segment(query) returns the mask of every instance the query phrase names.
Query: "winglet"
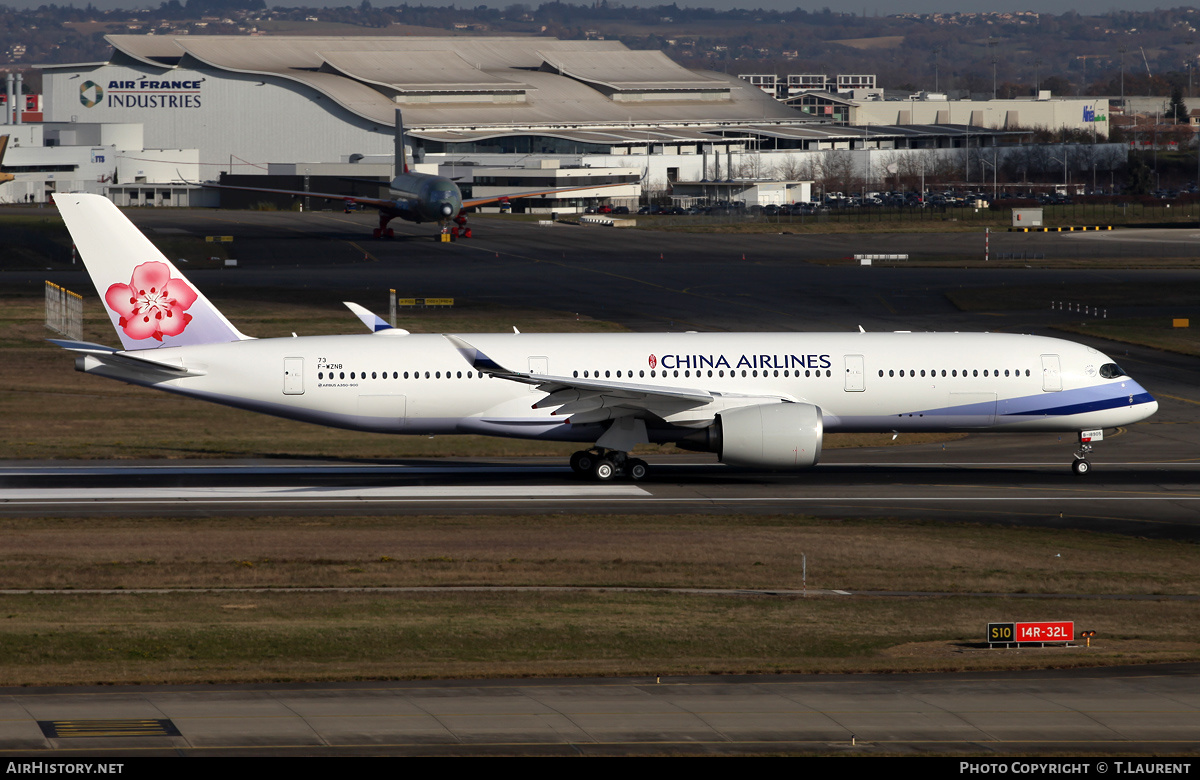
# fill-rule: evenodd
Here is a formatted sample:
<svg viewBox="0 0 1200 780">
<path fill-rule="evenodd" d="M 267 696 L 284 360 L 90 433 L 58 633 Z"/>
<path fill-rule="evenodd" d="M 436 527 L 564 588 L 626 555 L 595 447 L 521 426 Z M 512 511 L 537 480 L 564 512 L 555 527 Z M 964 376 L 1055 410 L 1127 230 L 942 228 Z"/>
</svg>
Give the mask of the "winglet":
<svg viewBox="0 0 1200 780">
<path fill-rule="evenodd" d="M 448 334 L 442 334 L 455 347 L 465 360 L 482 373 L 491 374 L 512 375 L 516 373 L 509 370 L 500 365 L 460 337 Z"/>
<path fill-rule="evenodd" d="M 409 335 L 407 330 L 395 328 L 380 317 L 364 307 L 354 302 L 343 302 L 367 327 L 370 330 L 375 333 L 381 333 L 386 332 L 390 335 Z"/>
</svg>

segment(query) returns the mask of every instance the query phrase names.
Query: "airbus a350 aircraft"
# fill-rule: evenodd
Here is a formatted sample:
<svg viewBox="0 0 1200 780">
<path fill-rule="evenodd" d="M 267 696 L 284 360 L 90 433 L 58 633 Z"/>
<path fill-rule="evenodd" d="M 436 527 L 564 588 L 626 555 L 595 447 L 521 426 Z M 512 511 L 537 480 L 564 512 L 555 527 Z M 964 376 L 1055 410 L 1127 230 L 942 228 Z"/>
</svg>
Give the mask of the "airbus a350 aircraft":
<svg viewBox="0 0 1200 780">
<path fill-rule="evenodd" d="M 1091 348 L 1059 339 L 1005 334 L 901 333 L 410 334 L 390 326 L 358 305 L 350 305 L 373 332 L 355 335 L 254 339 L 239 332 L 107 199 L 96 195 L 62 194 L 56 201 L 123 345 L 121 350 L 90 343 L 54 341 L 77 355 L 76 370 L 235 407 L 336 427 L 396 434 L 475 434 L 581 442 L 589 446 L 571 457 L 572 468 L 601 480 L 646 477 L 646 463 L 627 454 L 638 444 L 661 441 L 713 452 L 725 463 L 767 469 L 803 469 L 817 464 L 825 431 L 1048 431 L 1081 433 L 1073 470 L 1081 475 L 1090 469 L 1086 455 L 1105 429 L 1140 421 L 1157 411 L 1157 401 L 1111 359 Z"/>
<path fill-rule="evenodd" d="M 626 182 L 584 185 L 573 187 L 516 192 L 482 198 L 464 199 L 456 183 L 450 178 L 430 174 L 411 172 L 409 168 L 401 110 L 396 109 L 395 174 L 389 185 L 390 197 L 384 199 L 336 194 L 203 183 L 204 187 L 340 201 L 379 209 L 379 227 L 374 230 L 374 238 L 394 237 L 394 230 L 387 227 L 392 219 L 399 218 L 416 223 L 428 222 L 439 223 L 442 233 L 470 238 L 472 234 L 467 224 L 466 209 L 523 198 L 583 190 L 593 190 L 626 185 Z M 380 186 L 380 182 L 363 179 L 350 179 L 371 186 Z"/>
</svg>

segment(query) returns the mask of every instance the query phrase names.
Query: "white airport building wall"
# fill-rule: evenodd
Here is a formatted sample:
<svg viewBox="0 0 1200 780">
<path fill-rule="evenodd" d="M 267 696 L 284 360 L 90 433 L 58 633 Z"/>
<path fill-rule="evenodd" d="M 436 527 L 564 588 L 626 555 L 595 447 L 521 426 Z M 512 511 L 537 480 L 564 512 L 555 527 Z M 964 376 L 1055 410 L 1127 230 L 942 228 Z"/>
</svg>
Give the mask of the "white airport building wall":
<svg viewBox="0 0 1200 780">
<path fill-rule="evenodd" d="M 1043 128 L 1095 131 L 1100 135 L 1108 136 L 1108 97 L 1092 98 L 1070 98 L 974 100 L 921 99 L 903 100 L 868 100 L 854 103 L 850 111 L 850 122 L 855 125 L 969 125 L 988 129 Z"/>
<path fill-rule="evenodd" d="M 216 74 L 195 70 L 173 69 L 156 75 L 149 66 L 136 69 L 119 65 L 86 66 L 76 65 L 44 70 L 45 117 L 53 123 L 86 123 L 143 124 L 145 145 L 162 149 L 203 149 L 204 158 L 199 160 L 201 177 L 215 181 L 223 171 L 239 174 L 266 174 L 269 162 L 281 162 L 281 154 L 293 159 L 332 161 L 348 154 L 389 154 L 393 147 L 393 128 L 372 123 L 293 83 L 266 75 L 259 77 L 225 71 Z"/>
</svg>

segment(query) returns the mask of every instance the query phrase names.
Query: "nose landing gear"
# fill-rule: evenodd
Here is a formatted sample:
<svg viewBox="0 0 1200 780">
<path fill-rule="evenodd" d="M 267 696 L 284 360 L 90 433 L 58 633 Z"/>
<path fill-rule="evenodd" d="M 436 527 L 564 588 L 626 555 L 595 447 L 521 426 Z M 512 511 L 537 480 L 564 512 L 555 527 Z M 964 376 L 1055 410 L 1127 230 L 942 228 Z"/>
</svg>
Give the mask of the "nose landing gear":
<svg viewBox="0 0 1200 780">
<path fill-rule="evenodd" d="M 1075 458 L 1072 464 L 1072 472 L 1078 476 L 1083 476 L 1091 472 L 1091 465 L 1088 456 L 1093 450 L 1093 442 L 1103 441 L 1103 429 L 1081 431 L 1079 437 L 1079 446 L 1075 453 Z"/>
</svg>

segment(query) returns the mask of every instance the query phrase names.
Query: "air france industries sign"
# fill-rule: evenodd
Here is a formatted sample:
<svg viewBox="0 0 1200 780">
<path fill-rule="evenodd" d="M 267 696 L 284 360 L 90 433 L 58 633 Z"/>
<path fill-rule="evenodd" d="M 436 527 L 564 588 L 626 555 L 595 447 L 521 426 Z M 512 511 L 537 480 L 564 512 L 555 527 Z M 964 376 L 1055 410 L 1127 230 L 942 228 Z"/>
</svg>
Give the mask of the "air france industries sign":
<svg viewBox="0 0 1200 780">
<path fill-rule="evenodd" d="M 100 104 L 110 108 L 201 108 L 201 80 L 164 80 L 143 78 L 135 80 L 110 80 L 105 87 L 91 81 L 84 82 L 80 87 L 80 103 L 89 109 Z"/>
</svg>

